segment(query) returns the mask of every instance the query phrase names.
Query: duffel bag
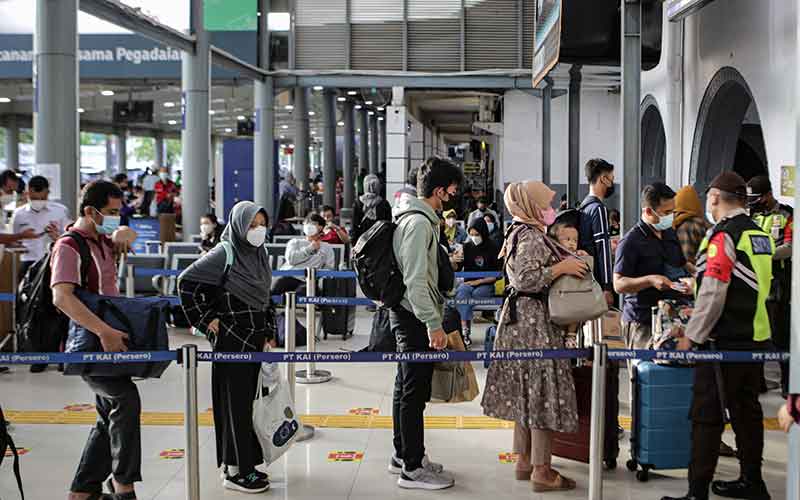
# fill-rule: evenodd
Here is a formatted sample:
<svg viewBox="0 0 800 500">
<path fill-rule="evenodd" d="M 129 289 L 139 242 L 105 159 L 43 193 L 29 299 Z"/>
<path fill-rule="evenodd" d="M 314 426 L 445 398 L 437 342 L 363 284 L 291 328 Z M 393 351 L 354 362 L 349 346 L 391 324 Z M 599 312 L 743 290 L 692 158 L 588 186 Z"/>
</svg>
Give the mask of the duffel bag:
<svg viewBox="0 0 800 500">
<path fill-rule="evenodd" d="M 167 325 L 171 310 L 169 301 L 159 297 L 135 298 L 102 296 L 80 289 L 75 289 L 74 293 L 80 301 L 100 319 L 113 328 L 129 335 L 126 343 L 129 351 L 167 351 L 169 347 Z M 65 363 L 64 375 L 115 376 L 127 376 L 139 378 L 159 378 L 169 365 L 169 361 L 158 362 L 126 363 Z M 65 351 L 67 353 L 90 352 L 103 352 L 99 337 L 71 320 Z"/>
</svg>

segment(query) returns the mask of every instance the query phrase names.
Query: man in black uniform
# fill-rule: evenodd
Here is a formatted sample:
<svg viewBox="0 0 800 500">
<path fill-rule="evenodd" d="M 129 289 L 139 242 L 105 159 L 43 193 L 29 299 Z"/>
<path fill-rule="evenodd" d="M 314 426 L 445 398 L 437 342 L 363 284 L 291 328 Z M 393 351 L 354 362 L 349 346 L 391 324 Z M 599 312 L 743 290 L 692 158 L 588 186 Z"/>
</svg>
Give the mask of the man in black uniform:
<svg viewBox="0 0 800 500">
<path fill-rule="evenodd" d="M 685 350 L 713 339 L 718 349 L 725 351 L 759 351 L 768 349 L 771 333 L 766 304 L 772 279 L 772 260 L 774 245 L 772 238 L 751 220 L 745 208 L 747 191 L 744 179 L 732 172 L 724 172 L 713 180 L 707 194 L 706 209 L 708 218 L 714 225 L 701 245 L 697 262 L 697 296 L 693 315 L 687 327 L 687 336 L 680 341 L 679 348 Z M 716 495 L 733 498 L 770 500 L 761 472 L 764 442 L 763 413 L 758 397 L 761 383 L 761 369 L 759 363 L 699 363 L 696 367 L 691 411 L 692 437 L 691 460 L 689 466 L 689 493 L 679 499 L 664 496 L 662 500 L 709 500 L 709 485 Z M 724 408 L 729 412 L 738 447 L 741 475 L 734 481 L 712 481 L 719 456 L 721 436 L 725 425 Z"/>
</svg>

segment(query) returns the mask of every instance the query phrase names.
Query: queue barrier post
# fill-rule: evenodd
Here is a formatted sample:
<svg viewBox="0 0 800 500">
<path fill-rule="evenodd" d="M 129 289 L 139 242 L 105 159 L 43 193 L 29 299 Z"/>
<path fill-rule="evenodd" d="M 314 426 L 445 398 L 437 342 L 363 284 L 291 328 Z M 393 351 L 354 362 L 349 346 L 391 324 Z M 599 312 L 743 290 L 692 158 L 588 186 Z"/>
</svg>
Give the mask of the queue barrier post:
<svg viewBox="0 0 800 500">
<path fill-rule="evenodd" d="M 131 298 L 135 298 L 135 266 L 132 264 L 127 264 L 127 272 L 125 280 L 125 285 L 126 297 Z"/>
<path fill-rule="evenodd" d="M 184 377 L 184 405 L 185 455 L 186 462 L 185 473 L 185 484 L 186 500 L 200 500 L 199 461 L 199 437 L 197 376 L 198 350 L 196 345 L 185 345 L 181 348 Z"/>
<path fill-rule="evenodd" d="M 603 486 L 602 482 L 605 423 L 606 379 L 606 373 L 608 361 L 608 346 L 595 340 L 593 346 L 592 379 L 591 419 L 590 438 L 590 457 L 589 500 L 603 500 Z"/>
<path fill-rule="evenodd" d="M 296 292 L 286 292 L 285 297 L 285 326 L 284 330 L 285 334 L 285 346 L 286 352 L 295 352 L 296 348 Z M 296 374 L 293 362 L 287 364 L 287 381 L 292 402 L 296 406 Z M 297 441 L 304 441 L 310 439 L 314 436 L 315 430 L 313 426 L 306 424 L 302 424 Z"/>
<path fill-rule="evenodd" d="M 327 382 L 332 379 L 332 375 L 330 371 L 316 369 L 316 362 L 308 361 L 306 370 L 301 370 L 297 372 L 297 382 L 303 384 L 319 384 Z M 306 316 L 307 344 L 306 349 L 309 354 L 316 352 L 316 308 L 313 302 L 307 302 L 306 307 Z M 316 269 L 312 268 L 306 268 L 306 297 L 316 297 Z"/>
</svg>

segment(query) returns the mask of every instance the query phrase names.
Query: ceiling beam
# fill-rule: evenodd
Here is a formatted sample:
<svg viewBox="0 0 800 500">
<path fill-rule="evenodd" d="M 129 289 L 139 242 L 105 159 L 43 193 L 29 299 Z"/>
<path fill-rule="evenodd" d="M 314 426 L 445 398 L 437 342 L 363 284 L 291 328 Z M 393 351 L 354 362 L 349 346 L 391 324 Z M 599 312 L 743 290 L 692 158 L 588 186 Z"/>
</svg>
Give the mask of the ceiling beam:
<svg viewBox="0 0 800 500">
<path fill-rule="evenodd" d="M 488 75 L 465 73 L 444 75 L 412 73 L 381 74 L 315 73 L 301 74 L 295 71 L 292 75 L 285 72 L 273 72 L 276 86 L 280 88 L 295 87 L 310 87 L 317 86 L 343 88 L 390 88 L 395 87 L 433 89 L 497 89 L 501 90 L 520 89 L 532 89 L 532 81 L 530 76 Z"/>
<path fill-rule="evenodd" d="M 262 81 L 270 73 L 240 59 L 226 51 L 214 46 L 210 46 L 211 56 L 211 60 L 212 64 L 228 69 L 239 72 L 240 76 L 255 80 Z"/>
</svg>

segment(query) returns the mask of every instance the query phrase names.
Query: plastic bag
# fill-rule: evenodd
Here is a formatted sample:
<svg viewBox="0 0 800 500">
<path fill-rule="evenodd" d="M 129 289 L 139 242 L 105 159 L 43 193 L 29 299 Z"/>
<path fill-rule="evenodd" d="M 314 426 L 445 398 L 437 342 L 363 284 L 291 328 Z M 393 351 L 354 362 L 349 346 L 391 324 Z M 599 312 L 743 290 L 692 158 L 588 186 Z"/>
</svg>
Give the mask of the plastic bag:
<svg viewBox="0 0 800 500">
<path fill-rule="evenodd" d="M 263 363 L 259 380 L 257 393 L 253 409 L 253 426 L 262 449 L 265 463 L 268 465 L 274 462 L 288 450 L 297 438 L 301 424 L 295 412 L 288 387 L 282 378 L 277 364 L 271 363 Z M 268 393 L 264 395 L 264 388 L 268 388 Z"/>
</svg>

